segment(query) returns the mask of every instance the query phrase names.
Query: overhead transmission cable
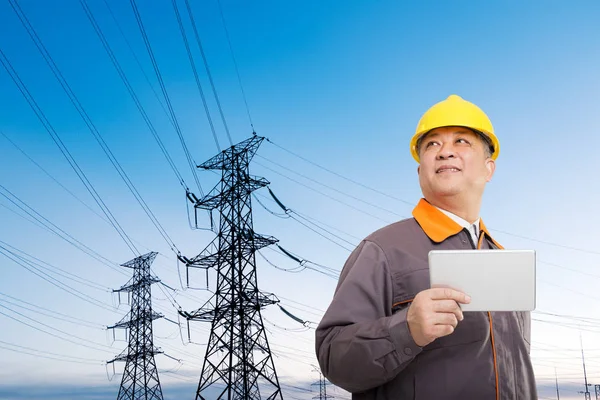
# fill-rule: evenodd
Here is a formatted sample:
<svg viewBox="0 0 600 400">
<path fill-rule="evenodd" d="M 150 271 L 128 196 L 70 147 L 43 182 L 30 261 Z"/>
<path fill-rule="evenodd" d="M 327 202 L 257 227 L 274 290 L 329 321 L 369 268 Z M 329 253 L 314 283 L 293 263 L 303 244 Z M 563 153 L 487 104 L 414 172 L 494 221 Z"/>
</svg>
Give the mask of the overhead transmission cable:
<svg viewBox="0 0 600 400">
<path fill-rule="evenodd" d="M 118 264 L 110 260 L 96 252 L 50 221 L 10 191 L 0 184 L 0 195 L 7 199 L 18 208 L 24 212 L 51 232 L 93 258 L 117 272 L 124 275 L 127 275 L 122 269 L 118 268 Z M 3 191 L 9 194 L 3 193 Z"/>
<path fill-rule="evenodd" d="M 113 350 L 110 346 L 102 345 L 69 333 L 53 327 L 47 324 L 38 321 L 1 304 L 0 303 L 0 308 L 8 310 L 13 313 L 18 315 L 21 317 L 53 330 L 67 337 L 60 336 L 37 327 L 5 313 L 0 311 L 1 314 L 15 321 L 25 325 L 59 339 L 84 347 L 99 351 L 108 352 L 112 352 Z M 70 337 L 85 343 L 80 343 L 67 338 Z"/>
<path fill-rule="evenodd" d="M 102 286 L 95 282 L 65 270 L 43 261 L 1 240 L 0 241 L 0 246 L 5 249 L 9 247 L 13 250 L 35 261 L 28 260 L 26 261 L 42 269 L 52 272 L 52 273 L 67 279 L 74 281 L 79 284 L 104 292 L 111 292 L 108 288 Z M 23 260 L 27 260 L 23 257 L 19 256 Z"/>
<path fill-rule="evenodd" d="M 99 360 L 95 360 L 71 356 L 44 351 L 14 344 L 2 341 L 0 341 L 0 347 L 4 350 L 15 352 L 21 354 L 29 355 L 34 357 L 66 362 L 81 364 L 96 365 L 96 364 L 103 365 L 106 363 Z M 16 349 L 10 347 L 12 347 L 18 348 Z"/>
<path fill-rule="evenodd" d="M 45 281 L 62 290 L 84 301 L 111 312 L 116 312 L 115 310 L 85 293 L 65 283 L 60 280 L 49 275 L 38 268 L 29 261 L 8 249 L 0 245 L 0 253 L 9 259 Z"/>
<path fill-rule="evenodd" d="M 289 216 L 312 231 L 335 244 L 340 247 L 350 252 L 353 250 L 347 247 L 324 235 L 300 220 L 294 216 L 294 214 L 304 219 L 308 222 L 316 226 L 320 229 L 324 231 L 342 241 L 354 247 L 356 246 L 354 243 L 350 242 L 336 234 L 331 232 L 315 223 L 308 220 L 293 210 L 287 207 L 280 201 L 269 187 L 267 187 L 270 194 L 278 206 Z M 273 214 L 273 212 L 266 207 L 260 202 L 259 202 L 265 209 Z"/>
<path fill-rule="evenodd" d="M 36 115 L 40 120 L 73 169 L 97 204 L 101 208 L 113 227 L 118 233 L 126 244 L 134 254 L 138 254 L 137 250 L 119 224 L 99 195 L 91 183 L 77 164 L 62 142 L 60 138 L 32 97 L 12 67 L 12 66 L 0 48 L 0 61 L 19 88 L 19 89 L 30 105 Z"/>
<path fill-rule="evenodd" d="M 132 252 L 137 255 L 138 251 L 116 219 L 81 169 L 64 144 L 56 131 L 50 123 L 23 82 L 2 50 L 0 48 L 0 62 L 27 101 L 30 106 L 51 137 L 80 179 L 90 194 L 111 222 L 112 225 Z M 46 55 L 42 50 L 38 43 L 37 36 L 30 26 L 29 21 L 20 8 L 16 0 L 8 0 L 14 11 L 45 59 Z"/>
<path fill-rule="evenodd" d="M 177 253 L 177 248 L 169 236 L 145 201 L 119 162 L 89 116 L 85 109 L 73 91 L 34 29 L 26 18 L 25 14 L 21 11 L 23 18 L 20 20 L 27 22 L 27 27 L 24 22 L 25 27 L 56 78 L 90 131 L 104 152 L 107 157 L 137 201 L 147 215 L 155 226 L 163 238 L 171 248 L 172 251 Z M 80 1 L 89 18 L 88 10 L 84 1 Z M 140 255 L 139 250 L 136 255 Z M 135 246 L 130 239 L 132 245 Z"/>
<path fill-rule="evenodd" d="M 5 297 L 17 302 L 22 303 L 35 308 L 36 309 L 29 309 L 24 306 L 16 304 L 16 303 L 0 298 L 0 301 L 7 302 L 16 306 L 27 309 L 31 311 L 42 313 L 41 311 L 45 311 L 47 316 L 54 318 L 65 320 L 67 322 L 75 323 L 80 325 L 85 326 L 92 328 L 101 329 L 105 328 L 107 326 L 90 321 L 58 312 L 49 309 L 36 304 L 31 303 L 17 298 L 13 296 L 0 292 L 0 296 Z"/>
<path fill-rule="evenodd" d="M 397 213 L 396 212 L 377 205 L 368 201 L 366 201 L 355 196 L 344 192 L 335 188 L 330 185 L 325 184 L 318 181 L 305 175 L 291 169 L 257 154 L 256 157 L 260 158 L 269 162 L 281 168 L 293 173 L 306 179 L 321 186 L 329 189 L 335 192 L 346 196 L 352 198 L 352 199 L 378 209 L 389 213 L 399 217 L 405 218 L 405 216 Z M 263 164 L 255 163 L 266 168 Z"/>
<path fill-rule="evenodd" d="M 268 138 L 264 138 L 267 142 L 284 151 L 314 166 L 350 182 L 389 198 L 393 199 L 413 207 L 417 205 L 415 203 L 396 197 L 347 177 L 306 158 L 274 142 Z M 492 230 L 506 235 L 528 240 L 555 247 L 591 254 L 600 255 L 600 251 L 593 250 L 570 246 L 548 241 L 542 240 L 497 229 L 490 229 Z M 281 174 L 281 175 L 291 180 L 291 179 Z"/>
<path fill-rule="evenodd" d="M 135 0 L 130 0 L 131 5 L 146 48 L 162 91 L 164 97 L 172 120 L 179 138 L 190 169 L 200 192 L 201 196 L 204 196 L 202 188 L 196 172 L 195 165 L 192 158 L 184 138 L 176 116 L 159 68 L 148 37 L 141 17 Z"/>
<path fill-rule="evenodd" d="M 176 176 L 180 184 L 186 191 L 189 190 L 185 181 L 162 141 L 152 122 L 141 103 L 108 42 L 102 30 L 94 16 L 86 0 L 79 0 L 93 28 L 100 40 L 112 63 L 129 93 L 137 108 L 162 152 L 169 165 Z M 142 72 L 148 81 L 150 87 L 154 90 L 139 61 L 116 19 L 108 3 L 106 4 L 118 27 L 121 31 L 126 42 L 135 57 Z M 160 105 L 164 107 L 163 103 L 159 99 Z M 171 124 L 175 127 L 174 122 L 170 119 Z"/>
<path fill-rule="evenodd" d="M 204 108 L 209 124 L 217 149 L 221 152 L 221 147 L 219 143 L 214 125 L 211 117 L 206 99 L 201 85 L 196 67 L 185 31 L 179 10 L 177 6 L 177 0 L 172 0 L 172 4 L 174 9 L 178 24 L 186 50 L 188 57 L 194 76 L 198 90 L 203 102 Z"/>
<path fill-rule="evenodd" d="M 229 32 L 225 18 L 220 0 L 217 0 L 222 21 L 230 51 L 235 68 L 239 84 L 245 105 L 250 124 L 254 132 L 255 131 L 248 104 L 244 88 L 243 87 L 241 77 L 231 41 Z"/>
<path fill-rule="evenodd" d="M 189 0 L 185 0 L 186 7 L 190 18 L 196 41 L 198 45 L 211 86 L 217 105 L 222 121 L 225 130 L 230 143 L 233 147 L 233 142 L 223 111 L 210 70 L 208 63 L 200 38 L 195 21 L 192 10 L 190 6 Z M 177 0 L 173 0 L 174 3 Z"/>
</svg>

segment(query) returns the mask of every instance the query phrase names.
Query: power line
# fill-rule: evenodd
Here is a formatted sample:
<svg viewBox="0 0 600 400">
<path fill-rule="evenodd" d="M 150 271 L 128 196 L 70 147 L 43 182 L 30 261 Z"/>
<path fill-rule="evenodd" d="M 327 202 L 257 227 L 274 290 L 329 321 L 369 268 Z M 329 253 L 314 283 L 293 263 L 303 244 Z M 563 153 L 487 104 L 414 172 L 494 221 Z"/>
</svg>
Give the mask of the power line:
<svg viewBox="0 0 600 400">
<path fill-rule="evenodd" d="M 123 181 L 134 196 L 137 201 L 147 215 L 155 226 L 163 238 L 175 253 L 177 248 L 141 195 L 117 159 L 89 116 L 85 109 L 75 94 L 48 51 L 20 8 L 19 9 L 24 18 L 19 17 L 30 35 L 34 41 L 38 49 L 46 61 L 51 70 L 80 116 Z M 86 6 L 85 0 L 80 2 L 90 19 L 89 9 Z M 135 248 L 133 242 L 129 239 L 131 244 Z M 27 21 L 27 26 L 24 25 Z"/>
<path fill-rule="evenodd" d="M 351 205 L 333 197 L 323 192 L 313 188 L 286 175 L 271 168 L 259 163 L 254 160 L 254 163 L 268 170 L 285 178 L 302 186 L 323 196 L 333 200 L 357 211 L 364 214 L 386 223 L 392 223 L 392 221 L 386 220 Z"/>
<path fill-rule="evenodd" d="M 335 192 L 351 198 L 355 200 L 375 208 L 382 210 L 399 217 L 405 218 L 406 216 L 397 213 L 393 211 L 364 200 L 340 190 L 334 188 L 330 185 L 324 184 L 299 172 L 286 167 L 276 162 L 270 160 L 262 156 L 258 155 L 256 156 L 271 163 L 287 171 L 291 172 L 308 180 L 321 186 L 329 189 Z M 255 163 L 257 164 L 266 168 L 263 164 Z"/>
<path fill-rule="evenodd" d="M 544 315 L 557 317 L 561 318 L 577 320 L 585 322 L 596 322 L 600 325 L 600 319 L 594 318 L 582 317 L 578 316 L 561 314 L 553 313 L 538 311 L 534 311 L 534 313 Z"/>
<path fill-rule="evenodd" d="M 126 274 L 114 266 L 117 264 L 99 254 L 72 236 L 50 221 L 3 186 L 0 183 L 0 195 L 4 197 L 17 207 L 43 226 L 48 230 L 98 261 L 121 274 Z M 8 193 L 11 197 L 3 193 L 2 190 Z"/>
<path fill-rule="evenodd" d="M 388 194 L 376 189 L 369 186 L 365 185 L 350 178 L 348 178 L 340 174 L 318 164 L 298 154 L 275 143 L 267 137 L 265 140 L 273 145 L 306 162 L 338 177 L 350 182 L 379 194 L 406 204 L 410 206 L 414 206 L 413 203 L 399 198 Z"/>
<path fill-rule="evenodd" d="M 278 199 L 270 188 L 268 188 L 269 192 L 273 198 L 273 199 L 279 207 L 283 209 L 288 216 L 309 229 L 340 247 L 350 252 L 353 250 L 338 243 L 330 238 L 325 236 L 296 218 L 293 214 L 297 215 L 304 220 L 320 229 L 352 246 L 356 246 L 355 244 L 350 242 L 339 236 L 324 228 L 318 224 L 311 221 L 318 221 L 312 217 L 310 220 L 302 215 L 301 215 L 294 210 L 287 207 Z M 276 215 L 275 213 L 266 207 L 263 203 L 259 201 L 259 204 L 269 212 Z"/>
<path fill-rule="evenodd" d="M 157 79 L 159 82 L 161 89 L 169 110 L 171 118 L 174 124 L 191 171 L 202 197 L 204 195 L 195 168 L 195 164 L 192 159 L 191 155 L 185 141 L 166 88 L 161 74 L 142 20 L 135 0 L 131 0 L 130 2 L 135 15 L 136 20 L 146 47 L 147 51 L 152 63 Z"/>
<path fill-rule="evenodd" d="M 100 291 L 109 292 L 108 288 L 103 287 L 95 282 L 79 276 L 41 260 L 1 240 L 0 241 L 0 245 L 5 245 L 1 247 L 3 248 L 10 247 L 11 249 L 20 253 L 38 262 L 30 261 L 32 260 L 27 260 L 30 265 L 34 265 L 45 270 L 50 271 L 55 274 L 67 279 L 72 280 L 80 284 Z M 21 260 L 26 260 L 24 257 L 19 256 Z"/>
<path fill-rule="evenodd" d="M 220 114 L 230 145 L 233 146 L 233 143 L 228 126 L 227 125 L 223 111 L 215 86 L 205 54 L 203 48 L 193 15 L 189 2 L 189 0 L 185 0 L 186 5 L 191 22 L 194 33 L 195 38 L 200 50 L 200 51 L 209 80 Z"/>
<path fill-rule="evenodd" d="M 105 221 L 110 224 L 110 222 L 102 216 L 95 210 L 93 209 L 76 195 L 71 191 L 67 188 L 60 182 L 38 163 L 13 141 L 2 131 L 0 129 L 0 134 L 30 161 L 49 177 L 51 179 L 73 197 L 93 213 Z"/>
<path fill-rule="evenodd" d="M 166 116 L 168 120 L 176 131 L 178 130 L 178 125 L 175 124 L 175 120 L 167 110 L 149 79 L 140 61 L 127 38 L 108 2 L 104 0 L 104 2 L 108 10 L 127 46 L 134 58 L 140 70 Z M 174 169 L 181 184 L 189 195 L 190 191 L 171 159 L 165 148 L 163 152 Z M 155 137 L 159 143 L 162 150 L 164 148 L 157 133 Z M 155 131 L 148 117 L 147 122 L 151 131 Z M 108 45 L 108 43 L 105 39 L 106 45 L 105 49 L 111 53 L 112 51 Z M 202 195 L 202 189 L 196 177 L 196 181 L 199 186 L 200 192 Z M 116 57 L 113 57 L 115 62 L 115 68 L 118 64 Z M 99 26 L 98 27 L 98 31 L 104 36 Z M 93 16 L 93 15 L 90 10 L 90 15 Z M 131 93 L 135 94 L 132 89 Z M 127 76 L 123 73 L 123 77 Z M 143 111 L 143 115 L 145 115 L 145 111 Z M 195 171 L 193 168 L 193 172 L 195 175 Z M 139 111 L 142 112 L 143 108 Z"/>
<path fill-rule="evenodd" d="M 4 135 L 7 140 L 15 147 L 31 162 L 44 173 L 53 181 L 73 197 L 85 206 L 89 210 L 101 219 L 101 220 L 110 225 L 110 222 L 106 218 L 99 214 L 86 203 L 78 197 L 72 192 L 56 178 L 45 169 L 28 154 L 0 130 L 0 134 Z M 0 203 L 0 206 L 5 207 L 6 209 L 33 224 L 52 233 L 57 233 L 47 227 L 35 220 L 31 220 L 6 206 Z M 101 256 L 97 252 L 95 254 L 109 262 L 109 268 L 117 264 Z M 133 238 L 131 240 L 148 250 L 150 250 L 149 248 Z M 118 273 L 125 274 L 121 269 L 114 268 Z M 163 253 L 159 253 L 162 257 L 167 258 Z M 101 258 L 99 261 L 104 262 Z M 162 263 L 157 265 L 162 266 Z"/>
<path fill-rule="evenodd" d="M 183 177 L 174 162 L 141 103 L 108 42 L 101 28 L 95 18 L 86 0 L 79 0 L 89 20 L 101 42 L 108 56 L 133 100 L 137 108 L 162 152 L 169 165 L 173 171 L 181 186 L 187 191 L 189 191 Z M 105 3 L 115 22 L 136 60 L 141 70 L 153 91 L 157 95 L 130 44 L 123 32 L 109 4 L 105 0 Z M 158 99 L 160 104 L 164 108 L 163 103 Z M 174 127 L 173 121 L 169 119 Z"/>
<path fill-rule="evenodd" d="M 524 236 L 513 234 L 509 232 L 495 230 L 498 232 L 517 237 L 531 240 L 550 245 L 555 245 L 559 247 L 566 248 L 572 250 L 580 251 L 588 253 L 596 254 L 600 254 L 599 252 L 567 246 L 560 245 L 549 242 L 531 238 Z M 550 263 L 540 260 L 539 261 L 540 263 L 571 271 L 600 279 L 600 275 L 598 275 L 563 266 L 559 265 L 555 263 Z M 292 181 L 308 188 L 321 194 L 325 194 L 315 189 L 301 183 L 287 176 L 265 166 L 258 163 L 257 164 L 262 166 Z M 296 172 L 279 164 L 273 163 L 280 167 L 293 172 L 320 185 L 325 186 L 324 184 Z M 571 289 L 566 289 L 579 294 L 592 298 L 596 299 L 600 299 Z M 295 155 L 310 163 L 314 164 L 318 166 L 318 164 L 312 162 L 292 152 Z M 355 197 L 341 191 L 335 190 L 338 192 L 354 198 Z M 561 287 L 561 286 L 547 282 L 544 282 L 556 286 Z M 343 177 L 339 174 L 335 173 L 337 175 Z M 327 197 L 333 198 L 330 196 L 326 195 Z M 289 211 L 282 207 L 287 212 Z M 261 203 L 260 203 L 263 207 L 265 206 Z M 327 168 L 321 167 L 326 170 Z M 272 213 L 268 208 L 267 210 Z M 267 161 L 271 161 L 265 158 Z M 392 195 L 387 197 L 393 197 Z M 341 201 L 333 199 L 339 202 Z M 348 205 L 346 204 L 342 202 L 342 204 Z M 279 147 L 283 149 L 280 145 Z M 330 239 L 329 240 L 336 243 Z M 404 201 L 402 202 L 409 203 Z M 328 170 L 330 172 L 334 172 Z M 327 232 L 331 234 L 333 233 Z"/>
<path fill-rule="evenodd" d="M 47 313 L 34 309 L 6 300 L 0 299 L 0 303 L 5 303 L 29 311 L 34 312 L 37 314 L 42 315 L 58 320 L 70 323 L 75 325 L 88 327 L 89 328 L 100 330 L 104 330 L 102 326 L 93 326 L 84 324 L 80 321 L 73 321 L 69 319 L 71 317 L 63 317 Z"/>
<path fill-rule="evenodd" d="M 11 316 L 1 311 L 0 312 L 3 315 L 15 321 L 28 326 L 34 329 L 59 339 L 84 347 L 94 350 L 106 352 L 111 351 L 105 349 L 111 349 L 111 347 L 95 343 L 83 338 L 68 333 L 33 319 L 8 307 L 4 306 L 0 303 L 0 307 L 8 310 L 22 317 L 37 323 L 38 324 L 67 336 L 68 337 L 63 337 L 34 326 L 17 318 Z M 84 342 L 90 343 L 91 345 L 79 343 L 75 341 L 67 338 L 69 337 L 74 338 Z"/>
<path fill-rule="evenodd" d="M 262 207 L 270 213 L 280 218 L 292 218 L 326 239 L 339 246 L 349 251 L 351 251 L 333 240 L 315 231 L 298 220 L 291 214 L 295 214 L 322 230 L 335 237 L 353 246 L 357 245 L 344 239 L 319 225 L 323 225 L 338 231 L 356 239 L 362 240 L 359 238 L 316 219 L 300 213 L 283 205 L 275 196 L 274 200 L 260 194 L 257 195 L 272 201 L 273 201 L 281 207 L 287 214 L 278 214 L 274 212 L 267 207 L 256 197 L 255 198 Z M 540 259 L 538 263 L 549 265 L 558 268 L 589 276 L 596 278 L 600 278 L 600 275 L 594 274 L 554 263 L 547 262 Z M 274 194 L 269 187 L 270 194 L 274 197 Z"/>
<path fill-rule="evenodd" d="M 278 298 L 303 306 L 313 310 L 318 311 L 321 313 L 321 317 L 325 312 L 325 310 L 319 309 L 315 307 L 289 299 L 280 295 L 278 295 Z"/>
<path fill-rule="evenodd" d="M 132 55 L 141 72 L 166 116 L 167 116 L 169 122 L 175 129 L 175 125 L 171 119 L 169 114 L 165 106 L 161 100 L 144 69 L 138 57 L 133 48 L 116 17 L 116 16 L 107 0 L 104 0 L 104 3 L 107 8 L 121 35 Z"/>
<path fill-rule="evenodd" d="M 362 238 L 356 236 L 344 231 L 337 228 L 331 225 L 329 225 L 315 218 L 309 216 L 305 214 L 301 213 L 294 208 L 293 213 L 306 220 L 314 225 L 318 226 L 322 229 L 333 235 L 334 234 L 321 227 L 323 226 L 336 231 L 344 234 L 358 241 L 362 241 Z M 353 246 L 356 246 L 356 244 L 347 241 L 345 242 Z M 336 236 L 342 240 L 346 241 L 340 237 Z"/>
<path fill-rule="evenodd" d="M 50 232 L 55 234 L 72 245 L 118 272 L 122 274 L 126 274 L 122 270 L 114 267 L 116 263 L 102 256 L 73 237 L 44 217 L 20 199 L 7 189 L 0 185 L 0 189 L 4 189 L 6 191 L 19 202 L 39 216 L 39 218 L 33 215 L 18 204 L 6 195 L 1 193 L 0 194 L 6 198 L 23 211 L 35 219 L 30 220 L 26 217 L 5 206 L 8 210 Z M 56 183 L 62 188 L 76 197 L 72 192 L 71 192 L 55 178 L 44 169 L 41 165 L 37 163 L 23 150 L 14 144 L 27 158 L 43 171 Z M 0 242 L 44 264 L 69 274 L 69 273 L 57 267 L 51 265 L 9 245 L 1 240 Z M 40 218 L 42 218 L 58 230 L 56 230 L 41 222 Z M 191 299 L 198 299 L 193 296 L 182 292 L 182 296 Z M 84 280 L 90 284 L 95 285 L 99 288 L 94 282 L 86 280 L 73 274 L 71 275 Z M 94 213 L 104 221 L 108 223 L 110 222 L 95 212 Z M 75 241 L 75 243 L 68 239 L 67 237 Z M 87 208 L 93 212 L 89 206 Z M 56 231 L 62 232 L 63 234 Z"/>
<path fill-rule="evenodd" d="M 313 267 L 306 265 L 306 261 L 300 262 L 300 266 L 296 268 L 302 268 L 299 270 L 285 269 L 277 266 L 268 259 L 259 251 L 259 255 L 268 263 L 274 267 L 280 270 L 287 272 L 291 272 L 296 273 L 301 272 L 305 269 L 309 269 L 322 274 L 328 277 L 333 279 L 337 279 L 339 276 L 334 275 L 325 271 L 322 271 Z M 283 253 L 272 249 L 274 251 L 280 254 L 284 254 Z"/>
<path fill-rule="evenodd" d="M 350 249 L 332 240 L 326 236 L 322 234 L 316 230 L 312 228 L 306 224 L 297 219 L 292 216 L 292 218 L 296 220 L 296 221 L 304 226 L 317 234 L 322 237 L 330 241 L 340 247 L 350 252 L 352 252 L 352 249 Z"/>
<path fill-rule="evenodd" d="M 29 261 L 0 245 L 0 253 L 11 260 L 42 279 L 56 287 L 84 301 L 109 311 L 116 312 L 115 310 L 107 306 L 103 303 L 55 278 L 41 271 L 30 262 Z"/>
<path fill-rule="evenodd" d="M 101 365 L 105 362 L 100 361 L 77 357 L 61 355 L 56 353 L 48 352 L 14 344 L 2 341 L 0 343 L 6 345 L 4 346 L 0 346 L 2 349 L 22 354 L 30 355 L 35 357 L 49 359 L 51 360 L 68 362 L 80 364 L 93 364 L 91 365 L 99 364 Z M 17 350 L 6 346 L 9 346 L 15 347 L 22 350 Z"/>
<path fill-rule="evenodd" d="M 298 154 L 274 142 L 268 138 L 265 138 L 266 141 L 286 152 L 306 162 L 345 180 L 382 195 L 408 205 L 414 207 L 414 203 L 391 195 L 366 185 L 344 176 Z M 532 241 L 547 245 L 590 254 L 600 255 L 600 251 L 591 250 L 577 247 L 564 245 L 531 237 L 497 229 L 489 229 L 492 231 L 498 232 L 506 235 Z M 295 182 L 299 183 L 284 175 L 279 173 L 279 174 Z"/>
<path fill-rule="evenodd" d="M 234 53 L 232 44 L 230 39 L 229 30 L 228 30 L 220 0 L 217 0 L 221 17 L 222 22 L 224 27 L 230 51 L 235 68 L 243 98 L 251 127 L 255 131 L 248 104 L 245 92 L 243 87 L 241 78 L 237 62 Z"/>
<path fill-rule="evenodd" d="M 0 296 L 6 297 L 18 302 L 26 304 L 30 306 L 35 307 L 35 310 L 26 308 L 26 307 L 8 301 L 0 299 L 0 301 L 8 302 L 16 306 L 27 309 L 31 311 L 39 312 L 42 314 L 50 316 L 54 318 L 62 317 L 64 318 L 58 318 L 70 322 L 66 320 L 70 319 L 77 322 L 71 322 L 87 326 L 91 328 L 97 328 L 102 329 L 106 326 L 99 324 L 79 318 L 60 313 L 26 301 L 17 298 L 0 292 Z M 45 311 L 54 315 L 41 313 L 39 310 Z"/>
<path fill-rule="evenodd" d="M 571 246 L 564 245 L 552 242 L 537 239 L 522 235 L 520 235 L 505 231 L 496 229 L 490 229 L 492 230 L 506 235 L 515 237 L 532 241 L 552 246 L 575 251 L 580 252 L 591 254 L 600 255 L 600 252 Z"/>
<path fill-rule="evenodd" d="M 333 230 L 335 230 L 359 241 L 362 239 L 325 223 L 315 218 L 310 217 L 293 209 L 284 206 L 280 201 L 271 199 L 263 195 L 259 194 L 257 195 L 260 196 L 271 201 L 273 201 L 281 207 L 285 212 L 285 214 L 277 214 L 266 206 L 256 196 L 255 199 L 266 211 L 275 216 L 283 219 L 287 219 L 291 218 L 305 226 L 307 226 L 296 219 L 292 214 L 296 215 L 308 223 L 318 228 L 354 247 L 357 245 L 345 239 L 327 229 L 323 228 L 323 225 Z M 348 251 L 352 251 L 329 238 L 326 237 L 326 239 Z M 269 189 L 270 193 L 274 196 L 273 192 Z"/>
<path fill-rule="evenodd" d="M 537 278 L 538 281 L 553 286 L 563 289 L 582 296 L 585 297 L 598 301 L 600 301 L 600 297 L 594 296 L 589 295 L 579 291 L 565 287 L 561 285 L 555 284 L 547 281 L 540 278 Z"/>
<path fill-rule="evenodd" d="M 194 76 L 198 90 L 203 102 L 204 108 L 211 130 L 218 152 L 222 150 L 221 149 L 217 136 L 213 122 L 211 117 L 206 99 L 199 79 L 196 67 L 185 31 L 179 10 L 177 6 L 177 0 L 172 0 L 172 4 L 175 12 L 178 24 L 186 50 L 188 57 Z"/>
<path fill-rule="evenodd" d="M 0 62 L 8 73 L 30 106 L 61 152 L 93 198 L 109 220 L 114 228 L 118 233 L 129 248 L 135 254 L 137 250 L 104 202 L 68 150 L 53 127 L 48 120 L 14 69 L 12 65 L 2 50 L 0 48 Z M 13 4 L 13 0 L 8 0 L 15 11 L 20 18 L 20 16 Z M 25 22 L 21 19 L 24 26 Z"/>
</svg>

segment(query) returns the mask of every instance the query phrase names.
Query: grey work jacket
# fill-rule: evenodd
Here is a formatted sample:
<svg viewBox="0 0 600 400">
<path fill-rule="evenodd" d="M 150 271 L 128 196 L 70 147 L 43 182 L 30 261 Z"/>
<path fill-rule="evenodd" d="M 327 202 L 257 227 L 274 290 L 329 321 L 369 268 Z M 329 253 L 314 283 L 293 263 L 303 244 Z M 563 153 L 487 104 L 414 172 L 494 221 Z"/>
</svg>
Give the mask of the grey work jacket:
<svg viewBox="0 0 600 400">
<path fill-rule="evenodd" d="M 417 293 L 429 288 L 428 252 L 432 250 L 445 249 L 500 249 L 481 221 L 479 243 L 474 243 L 467 229 L 461 227 L 422 198 L 413 212 L 413 217 L 384 227 L 365 238 L 350 255 L 344 266 L 332 301 L 316 330 L 316 354 L 323 373 L 332 383 L 352 393 L 352 400 L 453 400 L 457 399 L 506 400 L 537 400 L 535 379 L 529 355 L 531 318 L 529 312 L 465 312 L 454 333 L 438 339 L 422 348 L 417 345 L 410 334 L 406 320 L 407 310 Z"/>
</svg>

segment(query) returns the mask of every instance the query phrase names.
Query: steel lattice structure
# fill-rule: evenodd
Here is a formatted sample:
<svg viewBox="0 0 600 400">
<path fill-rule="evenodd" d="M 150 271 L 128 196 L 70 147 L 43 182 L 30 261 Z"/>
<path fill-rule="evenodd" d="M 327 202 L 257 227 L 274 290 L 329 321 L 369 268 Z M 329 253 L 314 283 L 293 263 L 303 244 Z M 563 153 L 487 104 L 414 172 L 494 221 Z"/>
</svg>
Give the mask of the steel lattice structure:
<svg viewBox="0 0 600 400">
<path fill-rule="evenodd" d="M 196 211 L 218 209 L 220 213 L 219 231 L 217 237 L 195 258 L 180 258 L 190 268 L 216 269 L 217 287 L 214 295 L 199 309 L 193 312 L 179 311 L 187 320 L 211 322 L 211 330 L 197 392 L 196 399 L 281 399 L 282 395 L 272 356 L 263 324 L 261 308 L 280 302 L 274 295 L 261 293 L 258 288 L 255 258 L 255 251 L 277 242 L 276 238 L 257 235 L 253 229 L 251 195 L 253 191 L 269 184 L 265 179 L 249 175 L 249 164 L 264 138 L 254 134 L 253 137 L 230 147 L 198 167 L 207 170 L 221 170 L 221 181 L 199 201 L 187 195 L 195 204 Z"/>
<path fill-rule="evenodd" d="M 312 386 L 318 385 L 319 387 L 319 394 L 318 396 L 314 396 L 313 399 L 318 400 L 322 400 L 333 399 L 334 397 L 335 396 L 327 395 L 327 386 L 329 383 L 325 378 L 319 370 L 319 377 L 320 375 L 319 381 L 312 384 Z"/>
<path fill-rule="evenodd" d="M 126 363 L 117 399 L 130 400 L 162 400 L 163 396 L 155 361 L 153 355 L 162 353 L 153 346 L 153 338 L 152 321 L 163 316 L 152 310 L 151 299 L 151 284 L 159 282 L 158 278 L 152 277 L 150 268 L 157 254 L 155 251 L 136 258 L 122 265 L 122 266 L 133 269 L 133 276 L 128 283 L 113 292 L 127 292 L 131 297 L 131 310 L 120 322 L 108 329 L 125 328 L 129 331 L 128 350 L 109 362 L 125 361 Z"/>
</svg>

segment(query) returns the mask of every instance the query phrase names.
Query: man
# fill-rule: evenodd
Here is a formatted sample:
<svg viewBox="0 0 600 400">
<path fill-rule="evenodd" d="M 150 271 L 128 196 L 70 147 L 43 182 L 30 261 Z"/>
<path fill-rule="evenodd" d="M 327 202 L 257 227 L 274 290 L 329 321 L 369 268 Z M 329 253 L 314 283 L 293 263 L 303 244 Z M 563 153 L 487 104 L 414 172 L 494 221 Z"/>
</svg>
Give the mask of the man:
<svg viewBox="0 0 600 400">
<path fill-rule="evenodd" d="M 470 302 L 465 294 L 448 289 L 430 289 L 427 257 L 430 250 L 451 249 L 501 249 L 478 216 L 485 185 L 492 179 L 499 150 L 499 143 L 489 118 L 480 108 L 455 94 L 429 108 L 422 117 L 411 141 L 411 153 L 419 164 L 418 175 L 423 197 L 413 211 L 413 217 L 384 227 L 365 238 L 346 260 L 332 301 L 316 331 L 316 354 L 323 373 L 333 384 L 351 392 L 354 400 L 426 400 L 433 399 L 495 400 L 538 399 L 530 357 L 530 314 L 525 312 L 462 312 L 459 304 Z"/>
</svg>

